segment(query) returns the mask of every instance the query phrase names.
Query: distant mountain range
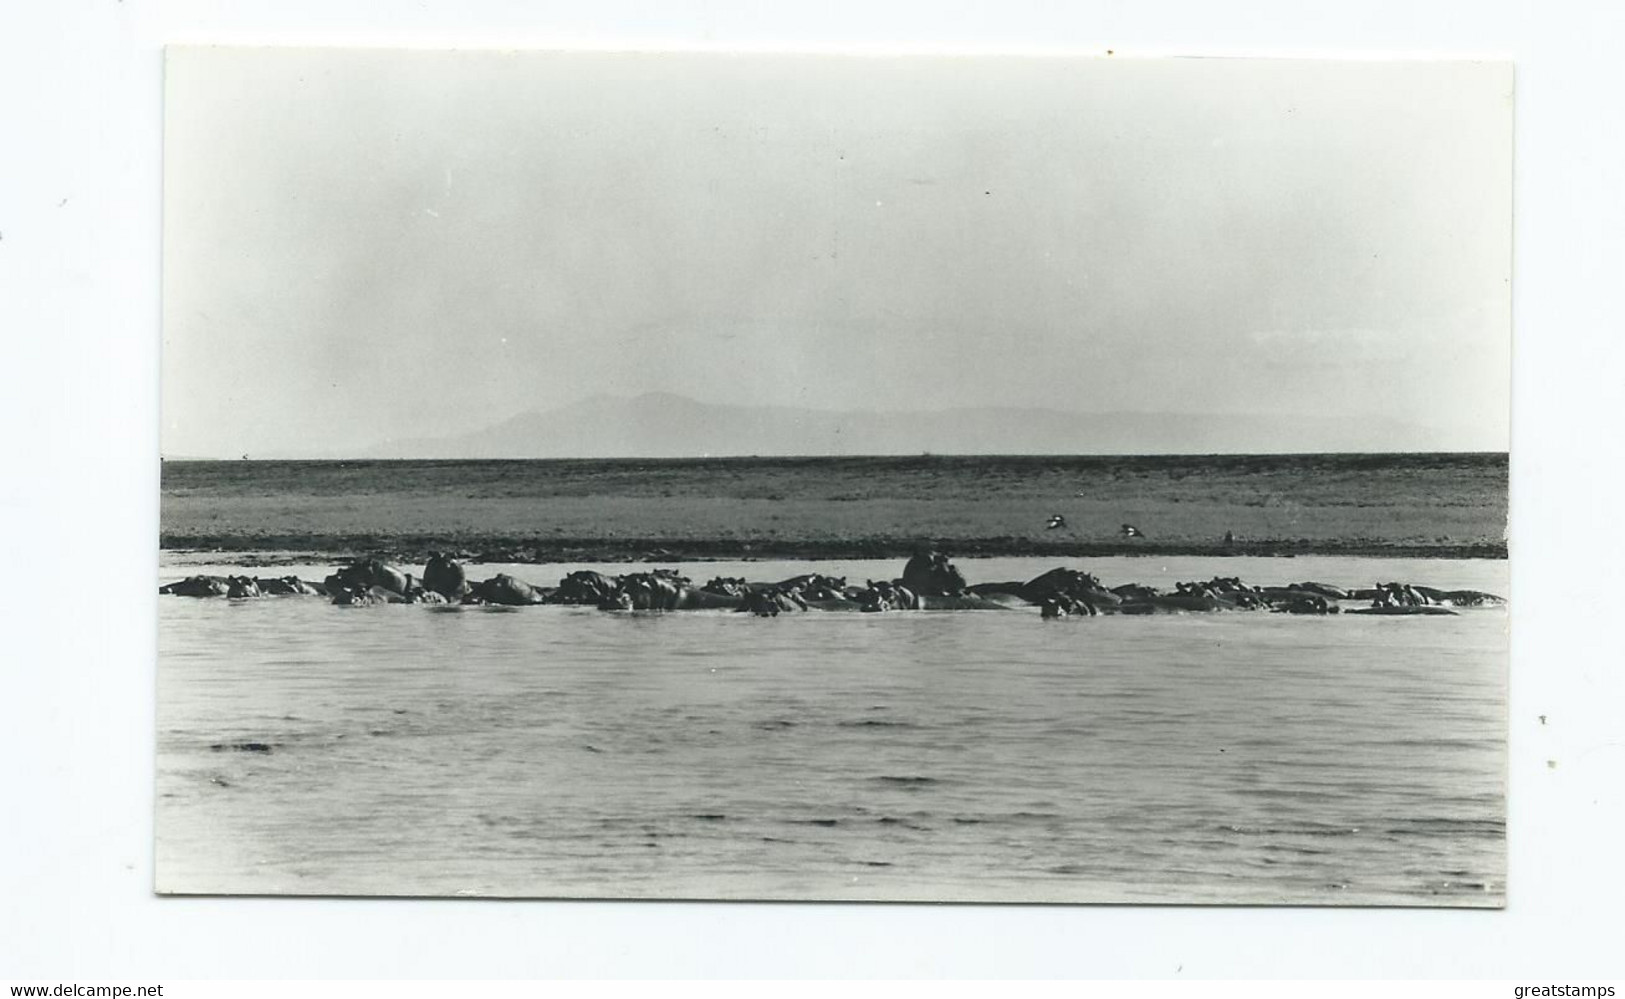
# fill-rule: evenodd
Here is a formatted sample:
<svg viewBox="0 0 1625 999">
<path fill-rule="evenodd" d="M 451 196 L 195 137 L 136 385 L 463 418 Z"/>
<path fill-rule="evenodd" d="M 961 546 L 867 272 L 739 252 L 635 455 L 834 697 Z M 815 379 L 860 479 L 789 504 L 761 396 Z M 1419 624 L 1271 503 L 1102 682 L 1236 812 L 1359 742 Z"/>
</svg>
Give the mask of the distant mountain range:
<svg viewBox="0 0 1625 999">
<path fill-rule="evenodd" d="M 1379 419 L 1127 413 L 1077 413 L 1038 408 L 962 408 L 939 411 L 832 411 L 772 406 L 715 405 L 663 392 L 625 398 L 598 396 L 557 409 L 524 413 L 482 430 L 456 436 L 385 441 L 359 456 L 377 458 L 542 458 L 962 454 L 1176 454 L 1455 450 L 1446 434 L 1434 429 Z"/>
</svg>

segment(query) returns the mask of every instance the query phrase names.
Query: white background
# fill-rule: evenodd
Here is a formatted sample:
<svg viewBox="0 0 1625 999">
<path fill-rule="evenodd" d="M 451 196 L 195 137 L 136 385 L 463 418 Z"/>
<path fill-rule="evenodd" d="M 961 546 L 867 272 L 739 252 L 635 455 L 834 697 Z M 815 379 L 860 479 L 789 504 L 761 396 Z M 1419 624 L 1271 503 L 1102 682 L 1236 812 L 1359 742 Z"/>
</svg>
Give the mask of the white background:
<svg viewBox="0 0 1625 999">
<path fill-rule="evenodd" d="M 1370 1 L 1322 7 L 1282 0 L 1248 3 L 839 2 L 782 6 L 691 0 L 647 3 L 305 0 L 258 4 L 100 0 L 31 4 L 2 0 L 0 10 L 0 507 L 0 978 L 409 977 L 892 975 L 1154 977 L 1484 976 L 1560 980 L 1620 975 L 1625 703 L 1609 579 L 1620 566 L 1620 283 L 1625 274 L 1621 96 L 1625 96 L 1624 15 L 1611 4 Z M 157 480 L 161 45 L 170 42 L 521 47 L 1043 50 L 1094 54 L 1431 55 L 1510 57 L 1518 63 L 1513 491 L 1514 580 L 1509 908 L 1504 912 L 1183 908 L 626 904 L 379 900 L 159 899 L 150 894 Z"/>
</svg>

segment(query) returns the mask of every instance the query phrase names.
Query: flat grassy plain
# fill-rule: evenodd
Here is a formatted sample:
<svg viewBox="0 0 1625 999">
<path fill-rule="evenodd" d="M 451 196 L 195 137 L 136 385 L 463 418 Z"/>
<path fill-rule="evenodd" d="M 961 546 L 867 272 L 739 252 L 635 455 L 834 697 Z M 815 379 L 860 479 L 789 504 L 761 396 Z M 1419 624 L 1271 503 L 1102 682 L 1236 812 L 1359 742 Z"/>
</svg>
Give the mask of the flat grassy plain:
<svg viewBox="0 0 1625 999">
<path fill-rule="evenodd" d="M 315 552 L 337 555 L 377 552 L 420 558 L 428 549 L 452 550 L 472 559 L 524 562 L 699 559 L 899 557 L 926 543 L 958 555 L 1333 554 L 1504 558 L 1509 463 L 1505 454 L 1317 455 L 1249 456 L 777 458 L 503 461 L 165 461 L 162 470 L 161 546 L 170 549 Z M 1125 522 L 1143 530 L 1145 538 L 1122 538 Z M 1064 515 L 1067 529 L 1045 529 L 1052 514 Z"/>
</svg>

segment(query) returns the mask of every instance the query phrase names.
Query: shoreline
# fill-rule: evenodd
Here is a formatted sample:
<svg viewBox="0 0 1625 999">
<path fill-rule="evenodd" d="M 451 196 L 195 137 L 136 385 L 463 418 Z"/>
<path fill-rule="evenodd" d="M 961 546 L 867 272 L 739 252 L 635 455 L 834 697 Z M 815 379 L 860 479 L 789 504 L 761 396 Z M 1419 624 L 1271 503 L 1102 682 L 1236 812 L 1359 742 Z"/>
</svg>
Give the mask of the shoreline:
<svg viewBox="0 0 1625 999">
<path fill-rule="evenodd" d="M 343 561 L 368 554 L 409 562 L 423 562 L 431 551 L 442 551 L 470 564 L 677 563 L 720 561 L 822 561 L 868 559 L 906 559 L 924 547 L 940 551 L 953 558 L 1023 557 L 1092 558 L 1119 557 L 1264 557 L 1327 556 L 1507 560 L 1506 542 L 1400 542 L 1366 538 L 1237 540 L 1231 544 L 1149 539 L 1097 540 L 1056 540 L 1015 537 L 965 538 L 856 538 L 842 539 L 548 538 L 382 534 L 164 534 L 159 535 L 160 551 L 193 554 L 209 553 L 251 555 L 244 565 L 272 565 L 303 561 Z"/>
</svg>

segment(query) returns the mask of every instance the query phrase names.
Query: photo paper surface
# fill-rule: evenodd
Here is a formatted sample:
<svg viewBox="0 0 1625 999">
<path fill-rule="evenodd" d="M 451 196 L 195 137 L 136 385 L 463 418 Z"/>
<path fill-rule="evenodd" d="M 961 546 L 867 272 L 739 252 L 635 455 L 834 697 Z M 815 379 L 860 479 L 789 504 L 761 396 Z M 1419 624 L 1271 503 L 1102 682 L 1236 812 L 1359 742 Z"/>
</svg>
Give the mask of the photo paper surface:
<svg viewBox="0 0 1625 999">
<path fill-rule="evenodd" d="M 1498 906 L 1505 902 L 1507 571 L 1513 71 L 1507 63 L 180 48 L 167 52 L 156 884 L 160 893 L 998 902 Z"/>
</svg>

